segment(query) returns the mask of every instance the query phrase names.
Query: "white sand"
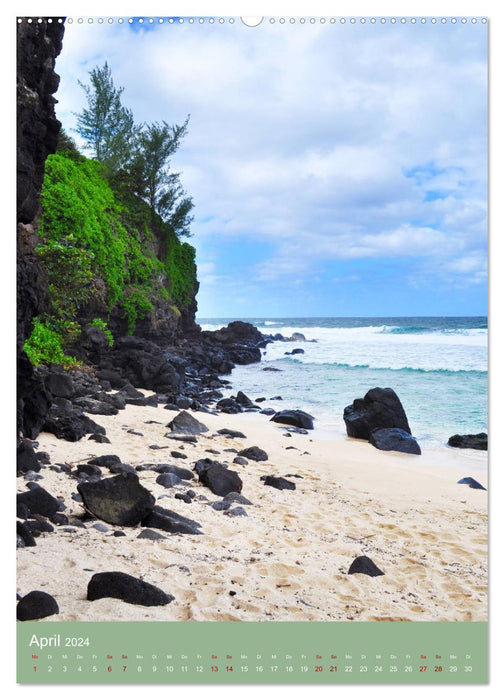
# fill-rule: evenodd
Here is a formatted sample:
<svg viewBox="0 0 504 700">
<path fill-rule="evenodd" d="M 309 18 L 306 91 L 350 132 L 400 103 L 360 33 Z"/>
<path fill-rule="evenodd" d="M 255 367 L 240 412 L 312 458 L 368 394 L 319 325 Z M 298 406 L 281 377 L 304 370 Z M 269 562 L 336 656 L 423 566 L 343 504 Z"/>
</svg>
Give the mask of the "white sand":
<svg viewBox="0 0 504 700">
<path fill-rule="evenodd" d="M 189 504 L 174 498 L 176 491 L 187 492 L 187 486 L 167 489 L 155 483 L 156 472 L 139 472 L 141 483 L 153 493 L 159 504 L 201 523 L 204 535 L 167 535 L 161 542 L 137 538 L 143 527 L 121 528 L 111 525 L 105 534 L 90 526 L 38 536 L 37 546 L 18 550 L 18 592 L 23 595 L 34 589 L 45 590 L 57 599 L 61 613 L 49 620 L 241 620 L 425 620 L 454 621 L 487 619 L 487 492 L 456 483 L 461 477 L 472 476 L 486 486 L 486 453 L 446 448 L 416 456 L 379 451 L 363 441 L 334 439 L 316 434 L 283 436 L 286 430 L 261 415 L 193 414 L 211 429 L 193 445 L 174 442 L 163 437 L 167 424 L 177 413 L 160 408 L 128 406 L 115 417 L 93 416 L 105 428 L 112 444 L 98 444 L 85 438 L 74 444 L 44 433 L 39 436 L 39 449 L 49 452 L 53 464 L 61 461 L 74 466 L 96 455 L 115 454 L 128 464 L 169 463 L 191 469 L 198 458 L 207 457 L 227 462 L 243 479 L 243 493 L 254 505 L 244 506 L 248 517 L 231 517 L 207 505 L 220 499 L 195 480 L 191 486 L 198 496 Z M 121 571 L 142 578 L 176 597 L 171 604 L 160 607 L 141 607 L 113 599 L 86 601 L 87 584 L 94 572 Z M 46 466 L 41 485 L 66 503 L 68 517 L 81 517 L 85 511 L 70 495 L 76 493 L 77 481 Z M 241 466 L 232 464 L 234 455 L 225 448 L 241 449 L 255 444 L 268 452 L 268 461 Z M 374 578 L 346 573 L 355 556 L 367 554 L 386 575 Z M 263 485 L 260 475 L 302 475 L 288 479 L 296 483 L 296 491 L 282 491 Z M 243 431 L 248 439 L 232 439 L 214 435 L 222 426 Z M 187 460 L 171 458 L 170 450 L 183 451 Z M 150 444 L 171 445 L 169 450 L 149 450 Z M 116 529 L 124 529 L 126 537 L 112 536 Z M 18 479 L 19 492 L 26 489 L 23 477 Z M 204 451 L 209 448 L 221 451 L 217 456 Z M 132 427 L 144 436 L 125 432 Z"/>
</svg>

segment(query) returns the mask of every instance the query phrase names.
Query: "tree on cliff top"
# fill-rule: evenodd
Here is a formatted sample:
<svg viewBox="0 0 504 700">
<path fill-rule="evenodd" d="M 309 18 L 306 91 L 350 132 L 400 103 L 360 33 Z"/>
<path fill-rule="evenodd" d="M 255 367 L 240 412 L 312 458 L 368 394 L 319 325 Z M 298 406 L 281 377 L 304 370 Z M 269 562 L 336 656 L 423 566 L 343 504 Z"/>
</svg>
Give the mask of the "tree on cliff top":
<svg viewBox="0 0 504 700">
<path fill-rule="evenodd" d="M 170 172 L 170 158 L 177 150 L 181 140 L 187 132 L 189 116 L 182 125 L 169 126 L 164 120 L 161 124 L 155 123 L 143 127 L 137 138 L 137 152 L 134 162 L 134 166 L 141 175 L 141 191 L 137 193 L 148 201 L 153 216 L 157 213 L 164 221 L 168 223 L 179 237 L 190 235 L 189 227 L 192 220 L 191 212 L 194 205 L 191 197 L 187 196 L 180 181 L 180 173 Z"/>
<path fill-rule="evenodd" d="M 115 188 L 128 190 L 149 203 L 153 221 L 157 214 L 168 225 L 178 237 L 190 236 L 191 212 L 194 206 L 192 198 L 187 195 L 180 181 L 180 173 L 171 172 L 169 159 L 177 150 L 182 139 L 186 135 L 189 116 L 182 125 L 169 126 L 166 122 L 139 125 L 135 125 L 131 111 L 123 107 L 121 98 L 124 88 L 115 88 L 109 67 L 106 61 L 103 67 L 95 67 L 90 73 L 90 86 L 79 82 L 86 94 L 88 106 L 77 117 L 77 132 L 84 140 L 96 159 L 106 166 L 109 179 Z"/>
<path fill-rule="evenodd" d="M 115 172 L 121 168 L 129 161 L 133 143 L 137 130 L 134 124 L 132 112 L 124 107 L 121 102 L 121 96 L 124 88 L 115 88 L 108 63 L 106 61 L 102 68 L 97 67 L 90 71 L 90 79 L 91 85 L 85 85 L 79 81 L 80 85 L 86 93 L 87 105 L 77 117 L 77 126 L 76 131 L 84 140 L 96 159 L 107 167 L 111 172 Z"/>
</svg>

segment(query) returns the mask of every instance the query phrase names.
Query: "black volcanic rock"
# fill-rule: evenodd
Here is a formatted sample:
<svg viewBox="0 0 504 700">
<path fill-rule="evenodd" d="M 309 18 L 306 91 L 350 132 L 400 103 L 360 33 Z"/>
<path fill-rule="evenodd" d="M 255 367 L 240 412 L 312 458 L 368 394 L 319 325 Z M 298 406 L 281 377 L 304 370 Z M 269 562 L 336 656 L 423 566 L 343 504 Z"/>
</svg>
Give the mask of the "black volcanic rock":
<svg viewBox="0 0 504 700">
<path fill-rule="evenodd" d="M 46 156 L 56 151 L 58 133 L 61 126 L 55 115 L 53 94 L 57 90 L 59 78 L 54 70 L 56 57 L 61 52 L 64 24 L 53 17 L 50 23 L 46 17 L 39 20 L 28 23 L 26 19 L 16 24 L 17 38 L 17 224 L 17 322 L 17 424 L 18 432 L 33 439 L 39 434 L 51 402 L 51 395 L 45 388 L 39 371 L 33 368 L 23 348 L 24 343 L 33 330 L 32 318 L 49 309 L 48 277 L 35 254 L 35 248 L 39 242 L 38 233 L 40 214 L 40 196 L 44 175 Z"/>
<path fill-rule="evenodd" d="M 17 463 L 17 474 L 25 474 L 30 471 L 39 472 L 41 468 L 41 465 L 29 440 L 23 439 L 18 443 L 16 459 Z"/>
<path fill-rule="evenodd" d="M 37 484 L 33 484 L 29 490 L 17 495 L 17 503 L 18 507 L 22 505 L 27 507 L 32 515 L 36 514 L 49 517 L 53 516 L 58 512 L 64 509 L 64 505 L 43 488 Z"/>
<path fill-rule="evenodd" d="M 417 455 L 421 455 L 421 450 L 415 438 L 405 431 L 398 428 L 384 428 L 374 430 L 369 437 L 369 442 L 378 449 L 386 451 L 395 451 Z"/>
<path fill-rule="evenodd" d="M 349 569 L 348 574 L 364 574 L 373 577 L 385 575 L 374 563 L 369 557 L 364 555 L 356 558 L 352 563 Z"/>
<path fill-rule="evenodd" d="M 87 413 L 94 415 L 116 415 L 120 411 L 109 399 L 104 401 L 99 400 L 88 396 L 78 397 L 73 400 L 73 405 L 77 406 Z"/>
<path fill-rule="evenodd" d="M 268 461 L 268 456 L 266 452 L 260 448 L 256 446 L 252 446 L 242 450 L 238 452 L 238 456 L 254 461 Z"/>
<path fill-rule="evenodd" d="M 36 546 L 36 543 L 30 528 L 24 523 L 17 521 L 16 524 L 16 532 L 18 540 L 18 546 L 27 547 Z"/>
<path fill-rule="evenodd" d="M 155 503 L 155 497 L 139 483 L 138 475 L 125 473 L 95 482 L 85 482 L 78 484 L 77 489 L 82 498 L 86 510 L 99 519 L 115 525 L 132 526 L 137 524 L 151 512 Z"/>
<path fill-rule="evenodd" d="M 486 450 L 488 449 L 488 438 L 487 433 L 478 433 L 480 434 L 455 435 L 450 437 L 448 441 L 449 446 L 454 447 L 467 449 Z"/>
<path fill-rule="evenodd" d="M 236 402 L 240 405 L 246 408 L 252 407 L 254 405 L 251 399 L 245 394 L 241 391 L 238 391 L 237 395 L 236 396 Z"/>
<path fill-rule="evenodd" d="M 156 483 L 167 488 L 171 488 L 175 485 L 179 484 L 183 481 L 176 475 L 168 472 L 165 472 L 158 475 L 156 479 Z"/>
<path fill-rule="evenodd" d="M 486 488 L 481 485 L 478 481 L 471 477 L 465 477 L 456 482 L 459 484 L 465 484 L 469 486 L 470 488 L 484 490 L 486 491 Z"/>
<path fill-rule="evenodd" d="M 264 485 L 270 486 L 279 490 L 296 490 L 296 485 L 283 477 L 278 477 L 271 475 L 261 477 L 261 479 L 264 483 Z"/>
<path fill-rule="evenodd" d="M 237 472 L 228 469 L 223 465 L 207 458 L 199 461 L 195 464 L 195 470 L 198 474 L 199 480 L 204 486 L 206 486 L 215 494 L 223 497 L 232 492 L 241 493 L 243 485 L 243 483 Z"/>
<path fill-rule="evenodd" d="M 109 360 L 112 364 L 113 368 L 129 381 L 131 385 L 144 387 L 153 391 L 163 393 L 179 392 L 183 383 L 184 367 L 176 358 L 167 356 L 164 350 L 153 342 L 136 336 L 126 336 L 117 339 L 108 354 Z M 128 398 L 146 398 L 142 394 Z"/>
<path fill-rule="evenodd" d="M 156 505 L 150 513 L 142 520 L 141 525 L 144 527 L 158 529 L 174 534 L 180 534 L 201 535 L 201 524 L 198 522 L 185 517 L 175 512 Z"/>
<path fill-rule="evenodd" d="M 396 393 L 390 388 L 377 388 L 368 391 L 363 399 L 355 399 L 353 403 L 344 409 L 344 420 L 349 437 L 369 440 L 372 432 L 377 429 L 384 428 L 399 428 L 410 434 L 411 432 L 404 409 Z"/>
<path fill-rule="evenodd" d="M 88 440 L 92 440 L 98 443 L 106 443 L 110 444 L 110 440 L 105 435 L 95 434 L 91 434 L 88 439 Z"/>
<path fill-rule="evenodd" d="M 206 432 L 208 432 L 208 428 L 186 411 L 182 410 L 166 427 L 171 428 L 174 433 L 178 433 L 196 435 Z"/>
<path fill-rule="evenodd" d="M 236 414 L 242 412 L 242 406 L 232 397 L 224 398 L 217 402 L 216 407 L 220 412 L 231 414 Z"/>
<path fill-rule="evenodd" d="M 89 463 L 76 466 L 76 471 L 78 478 L 96 480 L 102 479 L 102 472 L 99 466 L 92 464 Z"/>
<path fill-rule="evenodd" d="M 43 591 L 33 590 L 18 601 L 16 612 L 17 620 L 23 621 L 39 619 L 51 616 L 59 613 L 59 608 L 55 599 L 50 595 Z"/>
<path fill-rule="evenodd" d="M 112 455 L 104 455 L 98 456 L 89 460 L 88 459 L 88 464 L 109 468 L 116 465 L 121 464 L 121 459 L 116 455 L 110 454 Z"/>
<path fill-rule="evenodd" d="M 144 465 L 143 469 L 147 468 L 160 474 L 172 474 L 176 476 L 181 480 L 192 480 L 195 478 L 194 474 L 191 470 L 173 465 L 165 464 L 158 464 L 154 465 L 151 465 L 147 467 Z"/>
<path fill-rule="evenodd" d="M 246 435 L 239 431 L 227 428 L 223 428 L 218 430 L 217 433 L 221 435 L 225 435 L 226 437 L 233 438 L 242 438 L 246 439 Z"/>
<path fill-rule="evenodd" d="M 56 397 L 67 398 L 71 398 L 74 394 L 74 388 L 72 379 L 69 373 L 52 369 L 44 378 L 44 384 L 49 393 Z"/>
<path fill-rule="evenodd" d="M 291 425 L 300 428 L 309 430 L 313 429 L 313 416 L 301 410 L 292 410 L 288 409 L 277 412 L 271 419 L 271 421 Z"/>
<path fill-rule="evenodd" d="M 203 333 L 208 337 L 211 337 L 221 343 L 227 345 L 241 344 L 246 345 L 260 345 L 264 340 L 262 335 L 255 326 L 247 322 L 239 321 L 233 321 L 226 326 L 216 331 L 207 331 Z"/>
<path fill-rule="evenodd" d="M 167 539 L 167 537 L 156 531 L 146 528 L 140 532 L 136 539 L 148 539 L 152 541 L 157 541 Z"/>
<path fill-rule="evenodd" d="M 23 350 L 17 359 L 17 376 L 18 408 L 17 415 L 19 432 L 30 439 L 35 439 L 43 428 L 49 410 L 52 402 L 52 396 L 46 389 L 43 382 L 41 368 L 34 368 Z"/>
<path fill-rule="evenodd" d="M 128 603 L 145 606 L 156 606 L 168 604 L 174 600 L 174 596 L 167 594 L 159 588 L 140 579 L 122 572 L 105 572 L 94 574 L 88 584 L 87 593 L 87 600 L 92 601 L 104 598 L 116 598 Z"/>
<path fill-rule="evenodd" d="M 89 433 L 98 434 L 105 434 L 105 429 L 96 423 L 83 413 L 82 409 L 75 407 L 68 401 L 64 399 L 59 404 L 53 403 L 45 419 L 42 430 L 52 433 L 58 438 L 72 442 L 78 441 L 85 435 Z"/>
</svg>

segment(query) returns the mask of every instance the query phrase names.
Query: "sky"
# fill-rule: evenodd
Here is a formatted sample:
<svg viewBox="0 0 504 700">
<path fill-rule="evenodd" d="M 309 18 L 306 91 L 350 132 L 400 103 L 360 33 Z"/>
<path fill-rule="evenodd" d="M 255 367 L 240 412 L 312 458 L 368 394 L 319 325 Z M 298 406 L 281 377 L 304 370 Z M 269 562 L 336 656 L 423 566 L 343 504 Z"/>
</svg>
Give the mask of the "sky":
<svg viewBox="0 0 504 700">
<path fill-rule="evenodd" d="M 203 22 L 152 23 L 67 23 L 62 52 L 55 65 L 61 77 L 56 113 L 69 133 L 75 125 L 75 115 L 87 104 L 78 80 L 87 84 L 90 70 L 108 61 L 116 86 L 124 87 L 123 104 L 131 109 L 137 122 L 165 121 L 180 124 L 190 115 L 188 134 L 171 162 L 195 204 L 191 243 L 196 247 L 199 281 L 198 318 L 221 317 L 487 315 L 487 26 L 479 23 L 352 23 L 269 22 L 267 17 L 257 28 L 246 27 L 241 21 Z"/>
</svg>

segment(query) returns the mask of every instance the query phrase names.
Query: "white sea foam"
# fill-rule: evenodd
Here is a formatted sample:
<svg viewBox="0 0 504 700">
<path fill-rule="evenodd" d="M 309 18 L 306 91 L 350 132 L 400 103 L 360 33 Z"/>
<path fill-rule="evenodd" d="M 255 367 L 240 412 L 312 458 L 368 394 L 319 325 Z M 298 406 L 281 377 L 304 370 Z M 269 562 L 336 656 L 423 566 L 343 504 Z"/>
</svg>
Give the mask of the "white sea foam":
<svg viewBox="0 0 504 700">
<path fill-rule="evenodd" d="M 305 319 L 262 320 L 254 322 L 263 333 L 280 334 L 287 339 L 295 333 L 302 333 L 308 341 L 273 342 L 264 347 L 262 363 L 236 367 L 231 375 L 232 385 L 226 393 L 231 395 L 240 389 L 252 398 L 263 396 L 267 399 L 266 405 L 277 410 L 288 407 L 306 410 L 317 417 L 316 426 L 319 430 L 342 436 L 346 434 L 342 413 L 346 406 L 375 386 L 388 386 L 396 390 L 404 406 L 413 432 L 423 446 L 445 446 L 449 435 L 487 431 L 487 328 L 464 327 L 464 319 L 405 319 L 394 324 L 395 319 L 372 319 L 373 323 L 362 325 L 362 320 L 324 319 L 318 319 L 310 325 Z M 203 324 L 205 330 L 214 330 L 226 325 L 227 321 L 219 319 Z M 302 348 L 303 354 L 287 355 L 295 348 Z M 261 371 L 268 366 L 283 370 L 279 372 Z M 271 400 L 281 394 L 283 401 Z"/>
<path fill-rule="evenodd" d="M 318 342 L 302 343 L 296 342 L 294 345 L 303 349 L 306 353 L 292 356 L 296 362 L 315 364 L 331 364 L 394 370 L 407 369 L 429 371 L 479 371 L 483 372 L 487 370 L 487 329 L 463 329 L 464 333 L 436 331 L 421 333 L 396 333 L 384 332 L 385 326 L 373 326 L 353 328 L 291 327 L 285 326 L 277 330 L 285 337 L 289 337 L 295 332 L 303 333 L 307 340 L 314 340 Z M 286 359 L 285 353 L 293 349 L 292 343 L 274 343 L 267 346 L 265 361 Z"/>
</svg>

